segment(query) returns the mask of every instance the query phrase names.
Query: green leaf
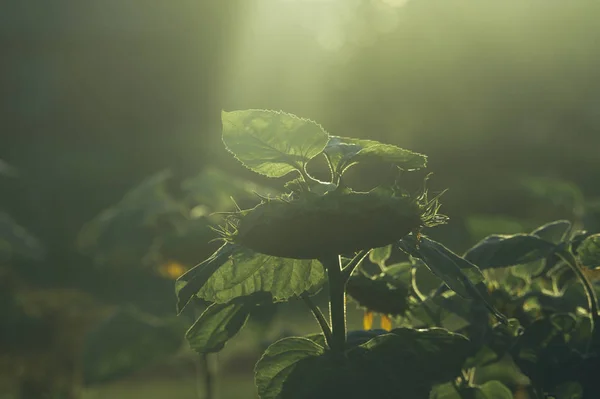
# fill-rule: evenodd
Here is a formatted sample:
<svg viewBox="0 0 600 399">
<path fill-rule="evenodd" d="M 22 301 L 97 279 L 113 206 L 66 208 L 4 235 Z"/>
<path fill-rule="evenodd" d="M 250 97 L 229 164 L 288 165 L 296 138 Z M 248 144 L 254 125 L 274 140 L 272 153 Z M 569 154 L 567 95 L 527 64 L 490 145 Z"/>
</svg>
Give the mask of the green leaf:
<svg viewBox="0 0 600 399">
<path fill-rule="evenodd" d="M 323 346 L 303 338 L 288 338 L 272 345 L 258 363 L 256 369 L 256 380 L 261 398 L 303 399 L 308 398 L 324 399 L 333 397 L 350 398 L 376 397 L 381 398 L 395 398 L 401 391 L 403 396 L 419 398 L 427 397 L 432 385 L 437 381 L 452 379 L 460 374 L 461 366 L 470 350 L 469 342 L 465 337 L 440 329 L 423 330 L 405 329 L 396 329 L 391 332 L 358 331 L 359 337 L 349 333 L 349 340 L 358 345 L 348 348 L 343 358 L 335 358 L 330 351 L 324 351 Z"/>
<path fill-rule="evenodd" d="M 205 285 L 208 280 L 216 271 L 220 267 L 229 261 L 230 256 L 240 247 L 238 245 L 226 243 L 207 259 L 184 274 L 177 279 L 175 285 L 176 296 L 178 300 L 177 305 L 177 313 L 181 313 L 192 297 Z"/>
<path fill-rule="evenodd" d="M 339 177 L 351 166 L 359 162 L 375 162 L 392 163 L 405 170 L 413 170 L 425 168 L 427 163 L 427 156 L 407 150 L 393 145 L 385 144 L 371 140 L 365 140 L 336 136 L 331 136 L 329 142 L 325 148 L 324 152 L 329 161 L 330 165 L 334 174 Z"/>
<path fill-rule="evenodd" d="M 485 399 L 513 399 L 513 395 L 510 389 L 500 382 L 498 381 L 489 381 L 478 387 L 478 388 L 484 395 Z"/>
<path fill-rule="evenodd" d="M 320 125 L 310 120 L 298 117 L 288 113 L 266 110 L 251 109 L 242 111 L 222 112 L 223 141 L 229 151 L 244 165 L 255 172 L 270 177 L 281 177 L 295 170 L 304 170 L 305 166 L 310 160 L 323 151 L 329 140 L 329 135 Z"/>
<path fill-rule="evenodd" d="M 375 337 L 348 352 L 349 361 L 361 362 L 364 369 L 370 369 L 373 374 L 378 373 L 391 377 L 398 389 L 405 385 L 413 384 L 418 381 L 429 385 L 449 380 L 459 375 L 463 364 L 471 350 L 469 341 L 466 337 L 441 328 L 435 328 L 419 330 L 408 328 L 397 328 L 386 334 L 382 334 Z M 398 376 L 403 376 L 400 382 Z"/>
<path fill-rule="evenodd" d="M 246 322 L 255 305 L 242 303 L 231 302 L 226 304 L 211 304 L 194 323 L 186 333 L 186 337 L 192 349 L 199 353 L 211 353 L 220 351 L 225 346 L 226 342 L 239 332 Z"/>
<path fill-rule="evenodd" d="M 392 253 L 392 245 L 387 245 L 387 246 L 376 248 L 370 251 L 369 256 L 369 260 L 374 263 L 384 268 L 386 262 L 390 257 Z"/>
<path fill-rule="evenodd" d="M 480 386 L 472 387 L 461 387 L 458 391 L 455 387 L 453 383 L 446 383 L 435 387 L 432 391 L 429 398 L 432 399 L 513 399 L 513 395 L 510 389 L 500 382 L 493 380 L 494 381 L 489 381 Z"/>
<path fill-rule="evenodd" d="M 462 397 L 455 387 L 454 383 L 449 382 L 447 383 L 441 384 L 434 387 L 430 392 L 429 399 L 462 399 Z"/>
<path fill-rule="evenodd" d="M 544 240 L 535 235 L 521 234 L 513 235 L 492 235 L 485 238 L 465 253 L 464 258 L 482 269 L 494 268 L 511 266 L 528 263 L 548 257 L 551 254 L 556 250 L 556 245 L 550 242 Z"/>
<path fill-rule="evenodd" d="M 600 267 L 600 234 L 595 234 L 586 238 L 579 246 L 577 250 L 577 254 L 581 263 L 585 266 L 589 268 L 595 268 Z"/>
<path fill-rule="evenodd" d="M 570 221 L 566 220 L 558 220 L 546 224 L 539 227 L 530 233 L 536 236 L 543 240 L 556 244 L 558 244 L 565 240 L 572 226 Z"/>
<path fill-rule="evenodd" d="M 474 285 L 484 281 L 484 277 L 478 267 L 457 255 L 441 244 L 426 237 L 422 237 L 419 244 L 413 235 L 403 238 L 400 242 L 400 249 L 406 252 L 410 255 L 421 260 L 434 274 L 440 278 L 454 291 L 465 298 L 473 298 L 473 289 Z"/>
<path fill-rule="evenodd" d="M 254 252 L 246 248 L 240 247 L 224 262 L 209 277 L 197 292 L 197 296 L 209 302 L 226 303 L 235 298 L 258 294 L 269 294 L 274 302 L 284 301 L 308 291 L 313 292 L 322 286 L 325 280 L 324 268 L 318 260 L 304 259 L 295 259 L 276 257 Z"/>
<path fill-rule="evenodd" d="M 284 384 L 289 375 L 292 373 L 300 361 L 312 357 L 317 357 L 325 353 L 324 347 L 307 338 L 295 337 L 285 338 L 276 342 L 269 347 L 258 362 L 255 369 L 255 382 L 258 389 L 258 393 L 261 399 L 278 399 L 283 397 Z"/>
<path fill-rule="evenodd" d="M 493 306 L 486 287 L 483 283 L 484 279 L 483 275 L 478 267 L 472 263 L 454 253 L 441 244 L 426 237 L 422 237 L 419 244 L 413 234 L 404 238 L 400 242 L 400 248 L 412 256 L 421 259 L 432 272 L 445 282 L 447 286 L 459 295 L 465 298 L 476 299 L 481 300 L 492 313 L 500 320 L 504 322 L 507 319 Z"/>
</svg>

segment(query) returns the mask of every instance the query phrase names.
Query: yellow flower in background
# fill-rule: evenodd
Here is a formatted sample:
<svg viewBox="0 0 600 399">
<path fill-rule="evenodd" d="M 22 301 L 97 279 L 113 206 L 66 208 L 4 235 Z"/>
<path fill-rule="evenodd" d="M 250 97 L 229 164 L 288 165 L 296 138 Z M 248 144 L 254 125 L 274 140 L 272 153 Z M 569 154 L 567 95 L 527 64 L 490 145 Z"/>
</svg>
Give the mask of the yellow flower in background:
<svg viewBox="0 0 600 399">
<path fill-rule="evenodd" d="M 390 331 L 392 330 L 392 321 L 390 317 L 386 315 L 381 315 L 380 325 L 383 330 Z"/>
<path fill-rule="evenodd" d="M 369 310 L 365 310 L 363 318 L 363 330 L 371 330 L 373 325 L 374 312 Z M 381 314 L 380 324 L 380 328 L 387 331 L 391 331 L 393 327 L 392 326 L 392 322 L 391 318 L 387 315 Z"/>
<path fill-rule="evenodd" d="M 373 321 L 373 312 L 368 310 L 367 309 L 364 313 L 363 320 L 363 329 L 366 330 L 370 330 L 372 329 Z"/>
<path fill-rule="evenodd" d="M 171 260 L 159 266 L 158 271 L 161 276 L 167 278 L 174 280 L 178 278 L 182 275 L 187 271 L 186 267 L 180 263 L 176 261 Z"/>
</svg>

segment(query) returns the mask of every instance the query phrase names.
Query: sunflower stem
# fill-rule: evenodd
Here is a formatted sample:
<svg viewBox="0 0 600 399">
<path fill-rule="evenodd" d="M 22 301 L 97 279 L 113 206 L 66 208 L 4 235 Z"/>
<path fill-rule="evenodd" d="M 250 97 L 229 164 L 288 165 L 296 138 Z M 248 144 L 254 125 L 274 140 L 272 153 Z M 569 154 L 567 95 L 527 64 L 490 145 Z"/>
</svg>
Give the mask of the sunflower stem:
<svg viewBox="0 0 600 399">
<path fill-rule="evenodd" d="M 344 353 L 346 341 L 346 303 L 345 288 L 346 282 L 342 273 L 341 262 L 341 257 L 337 256 L 321 260 L 328 273 L 328 280 L 330 301 L 330 322 L 332 329 L 332 341 L 330 347 L 335 357 L 342 359 Z"/>
</svg>

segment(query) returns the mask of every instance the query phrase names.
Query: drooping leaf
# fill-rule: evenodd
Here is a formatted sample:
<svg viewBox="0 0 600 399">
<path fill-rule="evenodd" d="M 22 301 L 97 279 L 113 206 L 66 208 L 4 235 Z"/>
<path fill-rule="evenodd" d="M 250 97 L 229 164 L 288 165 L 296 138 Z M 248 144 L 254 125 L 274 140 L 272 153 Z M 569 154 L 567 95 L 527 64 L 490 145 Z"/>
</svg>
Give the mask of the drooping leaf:
<svg viewBox="0 0 600 399">
<path fill-rule="evenodd" d="M 408 170 L 413 170 L 423 168 L 426 166 L 427 156 L 420 154 L 388 144 L 375 144 L 364 148 L 357 153 L 353 158 L 353 162 L 380 162 L 391 163 L 398 166 L 403 169 Z"/>
<path fill-rule="evenodd" d="M 186 338 L 192 349 L 199 353 L 211 353 L 220 351 L 225 346 L 226 342 L 238 333 L 247 321 L 250 314 L 255 305 L 232 301 L 225 304 L 211 304 L 201 315 L 190 328 L 186 334 Z"/>
<path fill-rule="evenodd" d="M 244 165 L 255 172 L 271 177 L 281 177 L 295 170 L 303 170 L 310 160 L 323 151 L 329 140 L 329 135 L 321 126 L 313 121 L 282 112 L 267 110 L 251 109 L 242 111 L 222 112 L 223 134 L 223 141 L 229 151 Z"/>
<path fill-rule="evenodd" d="M 474 302 L 466 300 L 455 293 L 450 291 L 441 295 L 427 297 L 424 301 L 420 302 L 412 307 L 408 313 L 408 317 L 413 327 L 425 327 L 438 326 L 456 330 L 463 328 L 468 324 L 481 323 L 486 326 L 489 319 L 489 314 L 486 308 L 482 314 L 473 311 Z"/>
<path fill-rule="evenodd" d="M 326 279 L 323 267 L 319 261 L 310 259 L 305 260 L 276 257 L 254 252 L 246 248 L 240 247 L 225 260 L 208 278 L 196 293 L 198 297 L 210 302 L 227 303 L 233 299 L 261 293 L 268 294 L 274 302 L 284 301 L 308 291 L 312 292 L 320 288 Z"/>
<path fill-rule="evenodd" d="M 278 399 L 291 396 L 284 396 L 283 389 L 287 378 L 294 370 L 300 361 L 312 357 L 318 357 L 325 353 L 324 347 L 309 339 L 298 337 L 292 337 L 290 338 L 285 338 L 276 342 L 267 349 L 258 362 L 255 369 L 255 382 L 261 399 Z"/>
<path fill-rule="evenodd" d="M 477 299 L 483 302 L 490 311 L 501 321 L 506 321 L 505 317 L 493 306 L 485 285 L 483 275 L 478 267 L 472 263 L 454 253 L 441 244 L 426 237 L 422 237 L 419 244 L 413 235 L 409 235 L 400 241 L 399 246 L 402 250 L 414 257 L 421 259 L 426 266 L 436 275 L 445 282 L 447 286 L 459 295 L 465 298 Z"/>
<path fill-rule="evenodd" d="M 418 244 L 416 238 L 411 235 L 406 237 L 400 241 L 400 248 L 412 256 L 422 260 L 431 271 L 440 278 L 454 291 L 466 298 L 473 298 L 473 287 L 484 280 L 483 274 L 475 265 L 455 254 L 440 243 L 423 236 Z"/>
<path fill-rule="evenodd" d="M 546 224 L 539 227 L 532 231 L 531 234 L 536 236 L 543 240 L 556 244 L 558 244 L 564 240 L 570 231 L 572 225 L 570 221 L 566 220 L 558 220 Z"/>
<path fill-rule="evenodd" d="M 177 306 L 177 312 L 181 313 L 184 308 L 189 302 L 192 297 L 202 288 L 217 269 L 229 261 L 230 257 L 239 247 L 238 245 L 226 243 L 216 251 L 213 255 L 178 278 L 175 284 L 175 291 L 178 299 Z"/>
<path fill-rule="evenodd" d="M 381 162 L 394 164 L 405 170 L 414 170 L 426 167 L 427 161 L 427 156 L 407 150 L 393 145 L 385 144 L 375 141 L 335 136 L 331 136 L 330 140 L 324 151 L 328 159 L 334 175 L 340 176 L 351 166 L 359 162 Z"/>
<path fill-rule="evenodd" d="M 535 235 L 521 234 L 514 235 L 492 235 L 485 238 L 465 253 L 464 258 L 470 262 L 476 265 L 481 269 L 485 269 L 511 266 L 528 263 L 545 258 L 551 254 L 556 250 L 555 244 L 544 240 Z"/>
<path fill-rule="evenodd" d="M 595 234 L 588 237 L 582 241 L 577 250 L 578 256 L 581 263 L 588 268 L 592 269 L 600 267 L 600 234 Z"/>
</svg>

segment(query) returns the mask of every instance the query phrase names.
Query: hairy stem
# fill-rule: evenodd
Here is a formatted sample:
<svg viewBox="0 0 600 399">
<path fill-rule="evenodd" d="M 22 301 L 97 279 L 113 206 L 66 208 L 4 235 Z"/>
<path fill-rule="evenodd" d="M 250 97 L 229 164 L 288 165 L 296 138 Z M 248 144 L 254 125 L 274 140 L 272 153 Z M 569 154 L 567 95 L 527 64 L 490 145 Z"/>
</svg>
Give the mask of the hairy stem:
<svg viewBox="0 0 600 399">
<path fill-rule="evenodd" d="M 313 302 L 307 294 L 303 294 L 302 298 L 305 303 L 309 307 L 320 326 L 323 333 L 328 346 L 331 348 L 332 346 L 333 338 L 331 328 L 322 312 L 318 306 Z"/>
<path fill-rule="evenodd" d="M 328 274 L 328 280 L 330 300 L 330 322 L 332 329 L 332 341 L 330 346 L 333 353 L 341 358 L 345 349 L 346 337 L 346 308 L 345 285 L 346 281 L 344 280 L 341 268 L 341 258 L 338 256 L 321 260 L 327 270 Z"/>
</svg>

